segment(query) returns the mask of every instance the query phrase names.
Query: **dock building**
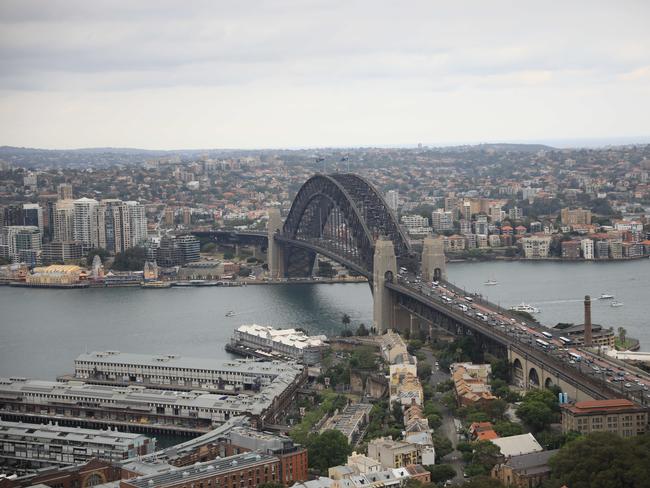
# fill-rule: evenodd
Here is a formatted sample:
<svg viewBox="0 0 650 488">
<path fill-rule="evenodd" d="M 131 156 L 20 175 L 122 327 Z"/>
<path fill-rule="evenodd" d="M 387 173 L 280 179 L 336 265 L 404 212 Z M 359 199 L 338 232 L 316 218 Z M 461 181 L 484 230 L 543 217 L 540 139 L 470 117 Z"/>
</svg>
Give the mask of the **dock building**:
<svg viewBox="0 0 650 488">
<path fill-rule="evenodd" d="M 224 359 L 203 358 L 173 355 L 152 355 L 125 353 L 117 351 L 101 351 L 81 354 L 75 360 L 74 379 L 80 379 L 88 383 L 119 385 L 137 384 L 149 388 L 183 390 L 204 390 L 224 392 L 232 394 L 245 391 L 258 392 L 272 385 L 275 380 L 280 378 L 301 376 L 303 368 L 300 364 L 277 361 L 262 361 L 239 359 Z"/>
<path fill-rule="evenodd" d="M 297 369 L 280 375 L 258 392 L 249 394 L 225 395 L 196 391 L 185 392 L 149 389 L 139 386 L 115 387 L 100 385 L 93 385 L 78 381 L 66 383 L 15 378 L 0 378 L 0 413 L 5 419 L 38 422 L 55 418 L 60 424 L 86 426 L 119 426 L 138 431 L 202 433 L 234 416 L 243 415 L 249 417 L 252 425 L 260 428 L 266 423 L 273 423 L 285 412 L 306 377 L 305 371 Z"/>
<path fill-rule="evenodd" d="M 310 336 L 299 330 L 293 329 L 276 329 L 272 327 L 252 324 L 239 326 L 235 331 L 231 343 L 235 346 L 242 346 L 268 353 L 280 355 L 298 360 L 308 365 L 319 364 L 323 351 L 327 348 L 326 335 Z"/>
</svg>

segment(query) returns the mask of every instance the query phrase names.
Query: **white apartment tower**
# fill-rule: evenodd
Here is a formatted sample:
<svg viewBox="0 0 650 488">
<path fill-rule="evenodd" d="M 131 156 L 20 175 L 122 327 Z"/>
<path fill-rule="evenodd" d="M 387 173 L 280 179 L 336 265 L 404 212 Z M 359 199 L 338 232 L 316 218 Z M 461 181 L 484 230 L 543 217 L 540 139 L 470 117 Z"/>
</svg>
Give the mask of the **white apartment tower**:
<svg viewBox="0 0 650 488">
<path fill-rule="evenodd" d="M 399 204 L 399 191 L 397 190 L 389 190 L 387 193 L 386 198 L 388 206 L 394 211 L 397 211 Z"/>
<path fill-rule="evenodd" d="M 130 223 L 130 238 L 132 246 L 136 246 L 147 240 L 147 223 L 145 210 L 145 206 L 135 201 L 127 201 L 126 204 L 128 206 Z"/>
<path fill-rule="evenodd" d="M 55 205 L 53 223 L 54 221 L 53 240 L 59 242 L 74 241 L 74 205 L 73 200 L 65 199 L 67 200 L 58 200 Z"/>
<path fill-rule="evenodd" d="M 86 198 L 81 198 L 74 201 L 74 240 L 78 241 L 89 247 L 97 247 L 97 223 L 96 213 L 99 205 L 97 200 Z"/>
<path fill-rule="evenodd" d="M 593 260 L 594 258 L 594 241 L 591 239 L 582 239 L 581 242 L 581 248 L 583 256 L 583 258 L 589 260 Z"/>
</svg>

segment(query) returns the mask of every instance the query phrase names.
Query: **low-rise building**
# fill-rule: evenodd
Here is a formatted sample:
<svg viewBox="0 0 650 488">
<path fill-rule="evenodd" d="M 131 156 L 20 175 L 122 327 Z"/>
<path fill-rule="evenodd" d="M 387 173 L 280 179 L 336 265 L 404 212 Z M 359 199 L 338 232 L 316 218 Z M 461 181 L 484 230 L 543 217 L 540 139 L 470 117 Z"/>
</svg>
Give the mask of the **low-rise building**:
<svg viewBox="0 0 650 488">
<path fill-rule="evenodd" d="M 549 257 L 549 251 L 552 240 L 551 236 L 532 236 L 530 237 L 524 237 L 520 239 L 525 258 L 530 259 L 541 259 Z"/>
<path fill-rule="evenodd" d="M 602 431 L 613 432 L 623 437 L 629 437 L 639 435 L 648 431 L 648 410 L 627 399 L 610 399 L 606 400 L 594 400 L 565 404 L 561 404 L 562 420 L 562 428 L 563 432 L 575 431 L 586 434 L 591 432 Z"/>
<path fill-rule="evenodd" d="M 247 487 L 255 487 L 261 484 L 272 483 L 282 483 L 279 476 L 280 470 L 278 457 L 261 453 L 252 452 L 217 459 L 177 469 L 171 469 L 164 472 L 127 479 L 120 482 L 120 488 L 185 488 L 189 486 L 220 487 L 230 486 Z"/>
<path fill-rule="evenodd" d="M 455 394 L 459 405 L 464 406 L 475 405 L 479 403 L 492 401 L 497 398 L 491 392 L 488 382 L 489 375 L 492 367 L 488 364 L 454 363 L 450 367 L 454 384 Z"/>
<path fill-rule="evenodd" d="M 110 461 L 118 461 L 133 457 L 152 453 L 155 449 L 155 439 L 150 439 L 144 435 L 110 430 L 85 429 L 60 426 L 56 424 L 33 424 L 0 420 L 0 459 L 3 465 L 10 467 L 12 471 L 25 472 L 51 466 L 59 467 L 85 463 L 95 458 Z"/>
<path fill-rule="evenodd" d="M 46 267 L 37 267 L 32 270 L 34 271 L 26 276 L 26 283 L 33 286 L 61 286 L 79 284 L 82 271 L 80 267 L 75 265 L 51 265 Z"/>
<path fill-rule="evenodd" d="M 381 437 L 370 441 L 368 445 L 368 456 L 379 461 L 384 468 L 400 468 L 412 464 L 421 464 L 421 451 L 417 444 L 394 440 L 390 437 Z"/>
<path fill-rule="evenodd" d="M 510 487 L 525 488 L 533 488 L 541 485 L 543 481 L 549 478 L 551 473 L 549 462 L 551 457 L 557 454 L 558 450 L 552 450 L 548 451 L 536 452 L 527 454 L 512 456 L 506 459 L 505 462 L 496 464 L 491 471 L 491 477 L 498 480 L 506 486 Z"/>
<path fill-rule="evenodd" d="M 321 428 L 321 432 L 328 430 L 337 430 L 344 434 L 351 446 L 357 442 L 365 426 L 368 424 L 370 411 L 372 410 L 372 405 L 364 403 L 349 404 L 339 413 L 329 418 Z"/>
<path fill-rule="evenodd" d="M 506 458 L 543 451 L 542 447 L 531 433 L 493 439 L 489 441 L 498 446 L 502 455 Z"/>
</svg>

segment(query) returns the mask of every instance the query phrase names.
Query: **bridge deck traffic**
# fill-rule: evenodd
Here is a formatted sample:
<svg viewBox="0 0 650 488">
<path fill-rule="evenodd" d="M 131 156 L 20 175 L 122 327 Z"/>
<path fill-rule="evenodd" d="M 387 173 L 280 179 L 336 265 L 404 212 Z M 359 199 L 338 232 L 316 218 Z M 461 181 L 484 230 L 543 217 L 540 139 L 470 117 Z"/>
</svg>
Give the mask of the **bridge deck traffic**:
<svg viewBox="0 0 650 488">
<path fill-rule="evenodd" d="M 645 405 L 650 403 L 650 377 L 638 370 L 596 355 L 584 349 L 565 345 L 555 337 L 549 339 L 548 334 L 552 330 L 509 313 L 496 305 L 474 296 L 467 297 L 464 291 L 449 283 L 423 283 L 416 276 L 403 274 L 394 282 L 385 284 L 389 289 L 409 297 L 441 313 L 467 328 L 543 366 L 545 370 L 570 384 L 579 385 L 581 390 L 596 398 L 611 398 L 624 396 Z M 580 356 L 581 360 L 575 361 L 575 356 Z"/>
</svg>

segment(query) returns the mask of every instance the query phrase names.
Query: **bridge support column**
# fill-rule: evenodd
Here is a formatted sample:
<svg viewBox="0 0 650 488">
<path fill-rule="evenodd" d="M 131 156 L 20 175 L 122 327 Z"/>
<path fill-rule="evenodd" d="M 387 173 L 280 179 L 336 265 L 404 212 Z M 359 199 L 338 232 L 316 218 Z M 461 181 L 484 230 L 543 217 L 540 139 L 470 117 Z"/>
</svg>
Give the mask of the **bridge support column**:
<svg viewBox="0 0 650 488">
<path fill-rule="evenodd" d="M 268 252 L 267 250 L 268 259 L 269 279 L 276 280 L 283 278 L 285 274 L 284 263 L 285 262 L 283 249 L 281 245 L 275 241 L 274 236 L 281 231 L 283 225 L 279 208 L 271 208 L 268 213 L 269 217 L 267 228 L 268 232 Z"/>
<path fill-rule="evenodd" d="M 397 277 L 397 262 L 393 242 L 384 238 L 380 238 L 375 242 L 375 246 L 373 266 L 373 300 L 374 304 L 373 313 L 373 326 L 378 334 L 382 334 L 386 330 L 395 327 L 395 300 L 391 291 L 384 286 L 387 281 L 391 281 Z"/>
<path fill-rule="evenodd" d="M 444 251 L 444 241 L 441 237 L 435 238 L 429 236 L 424 239 L 423 243 L 422 260 L 421 265 L 422 279 L 428 282 L 448 279 L 447 278 L 446 271 L 446 261 Z"/>
</svg>

